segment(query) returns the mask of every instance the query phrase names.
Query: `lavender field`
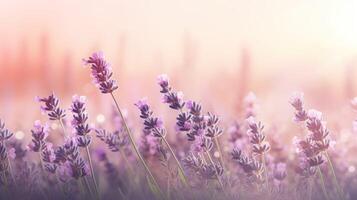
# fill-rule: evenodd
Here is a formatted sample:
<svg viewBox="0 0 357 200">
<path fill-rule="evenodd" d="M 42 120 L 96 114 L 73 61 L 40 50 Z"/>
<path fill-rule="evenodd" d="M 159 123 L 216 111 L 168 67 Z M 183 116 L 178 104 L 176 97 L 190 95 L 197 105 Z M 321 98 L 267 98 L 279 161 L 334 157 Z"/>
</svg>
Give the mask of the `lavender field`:
<svg viewBox="0 0 357 200">
<path fill-rule="evenodd" d="M 172 84 L 167 74 L 160 75 L 151 83 L 157 85 L 157 91 L 161 96 L 161 102 L 151 102 L 147 96 L 132 103 L 137 109 L 131 113 L 122 107 L 118 94 L 121 90 L 113 76 L 113 72 L 102 52 L 97 52 L 82 60 L 98 90 L 97 95 L 107 98 L 111 108 L 107 115 L 97 117 L 97 123 L 90 123 L 87 102 L 92 101 L 84 96 L 74 95 L 70 105 L 64 105 L 54 92 L 43 97 L 36 97 L 33 105 L 45 116 L 42 121 L 36 120 L 25 136 L 32 138 L 28 143 L 16 139 L 20 134 L 6 127 L 6 119 L 1 119 L 0 144 L 1 199 L 331 199 L 355 199 L 357 195 L 354 151 L 356 147 L 354 140 L 356 122 L 352 120 L 345 139 L 333 131 L 322 112 L 309 107 L 302 92 L 294 92 L 286 102 L 291 108 L 284 123 L 291 123 L 291 129 L 284 132 L 293 132 L 293 137 L 288 139 L 276 128 L 266 129 L 266 123 L 260 120 L 256 95 L 251 92 L 243 99 L 241 113 L 234 120 L 224 121 L 222 117 L 211 111 L 203 104 L 187 97 Z M 152 108 L 152 104 L 163 107 L 172 113 L 173 119 L 161 118 L 159 112 Z M 357 97 L 350 101 L 350 111 L 357 111 Z"/>
<path fill-rule="evenodd" d="M 201 200 L 357 200 L 357 0 L 248 0 L 74 0 L 0 0 L 0 200 Z"/>
</svg>

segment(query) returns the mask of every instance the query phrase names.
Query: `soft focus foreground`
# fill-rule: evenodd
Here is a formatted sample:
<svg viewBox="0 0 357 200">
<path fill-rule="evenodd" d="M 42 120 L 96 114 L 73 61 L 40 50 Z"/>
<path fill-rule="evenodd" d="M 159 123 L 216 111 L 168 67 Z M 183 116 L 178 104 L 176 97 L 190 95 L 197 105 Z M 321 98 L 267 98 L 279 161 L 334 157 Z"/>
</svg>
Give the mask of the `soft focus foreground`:
<svg viewBox="0 0 357 200">
<path fill-rule="evenodd" d="M 113 72 L 110 64 L 105 58 L 102 52 L 98 52 L 83 60 L 87 73 L 91 72 L 93 83 L 98 89 L 97 95 L 104 97 L 109 110 L 96 115 L 95 122 L 91 123 L 92 116 L 86 111 L 92 108 L 86 104 L 92 100 L 83 96 L 73 95 L 71 104 L 66 107 L 54 93 L 44 97 L 35 97 L 37 103 L 32 104 L 43 115 L 43 120 L 36 120 L 32 128 L 25 132 L 10 130 L 2 119 L 0 126 L 0 141 L 1 198 L 7 199 L 247 199 L 355 199 L 357 189 L 354 152 L 357 147 L 353 139 L 357 122 L 350 120 L 352 125 L 342 128 L 340 124 L 327 123 L 325 115 L 319 111 L 311 108 L 304 98 L 303 93 L 295 92 L 284 102 L 290 106 L 290 112 L 285 113 L 275 112 L 276 115 L 285 115 L 286 120 L 277 122 L 273 118 L 266 123 L 261 121 L 258 109 L 257 97 L 252 92 L 246 95 L 235 116 L 218 116 L 205 104 L 187 97 L 172 84 L 167 74 L 157 76 L 157 93 L 161 95 L 161 101 L 156 102 L 146 97 L 131 104 L 138 108 L 131 113 L 121 107 L 121 88 L 113 77 Z M 357 111 L 357 98 L 350 100 L 351 111 Z M 169 112 L 165 118 L 160 117 L 160 112 Z M 25 135 L 29 140 L 22 140 Z"/>
</svg>

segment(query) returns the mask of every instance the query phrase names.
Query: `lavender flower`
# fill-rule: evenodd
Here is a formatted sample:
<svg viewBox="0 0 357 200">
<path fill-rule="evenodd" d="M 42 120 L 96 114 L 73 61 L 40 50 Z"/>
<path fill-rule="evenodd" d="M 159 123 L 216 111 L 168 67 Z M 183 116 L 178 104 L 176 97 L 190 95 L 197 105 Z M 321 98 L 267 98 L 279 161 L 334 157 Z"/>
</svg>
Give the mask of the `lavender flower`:
<svg viewBox="0 0 357 200">
<path fill-rule="evenodd" d="M 153 110 L 152 112 L 147 102 L 147 98 L 144 98 L 140 100 L 135 104 L 138 108 L 140 112 L 140 116 L 143 120 L 144 118 L 144 129 L 145 129 L 151 132 L 152 135 L 156 137 L 165 137 L 165 130 L 163 127 L 163 123 L 161 119 L 153 116 Z"/>
<path fill-rule="evenodd" d="M 257 108 L 256 99 L 256 95 L 252 92 L 251 92 L 244 98 L 245 112 L 245 118 L 254 117 L 256 116 Z"/>
<path fill-rule="evenodd" d="M 113 74 L 110 65 L 104 58 L 104 56 L 102 52 L 97 52 L 92 54 L 88 59 L 83 59 L 84 64 L 87 65 L 91 65 L 91 69 L 92 75 L 93 78 L 95 83 L 102 93 L 111 93 L 118 88 L 117 84 L 116 84 L 115 80 L 111 79 Z"/>
<path fill-rule="evenodd" d="M 161 88 L 161 91 L 159 92 L 163 93 L 163 103 L 165 103 L 169 104 L 169 107 L 175 110 L 180 110 L 184 107 L 185 103 L 183 100 L 183 93 L 181 92 L 174 92 L 169 84 L 169 80 L 167 75 L 165 74 L 163 74 L 158 76 L 158 83 Z"/>
<path fill-rule="evenodd" d="M 189 154 L 184 160 L 184 166 L 191 171 L 203 179 L 210 180 L 214 179 L 218 176 L 222 176 L 223 174 L 223 170 L 222 166 L 218 163 L 210 164 L 205 163 L 201 158 L 194 155 L 195 154 Z"/>
<path fill-rule="evenodd" d="M 75 138 L 68 138 L 63 146 L 59 147 L 56 151 L 54 151 L 55 156 L 54 161 L 52 155 L 51 156 L 54 163 L 62 164 L 65 166 L 65 170 L 67 175 L 74 178 L 74 179 L 78 179 L 81 177 L 86 176 L 89 172 L 88 166 L 84 159 L 82 158 L 80 154 L 79 147 Z"/>
<path fill-rule="evenodd" d="M 48 137 L 49 131 L 49 127 L 47 124 L 43 125 L 41 123 L 38 119 L 37 121 L 35 121 L 33 128 L 31 131 L 32 135 L 32 141 L 29 145 L 28 148 L 33 151 L 36 152 L 40 152 L 42 149 L 45 143 L 45 139 Z"/>
<path fill-rule="evenodd" d="M 274 179 L 279 180 L 277 181 L 282 181 L 286 178 L 287 174 L 287 167 L 285 163 L 282 163 L 281 162 L 277 163 L 274 167 L 274 170 L 273 175 Z"/>
<path fill-rule="evenodd" d="M 0 172 L 3 172 L 8 170 L 9 166 L 9 164 L 7 160 L 8 160 L 8 156 L 9 158 L 11 154 L 12 153 L 14 152 L 9 152 L 6 147 L 3 143 L 0 143 Z"/>
<path fill-rule="evenodd" d="M 262 155 L 266 153 L 270 150 L 270 146 L 268 142 L 267 143 L 266 138 L 263 131 L 264 127 L 261 122 L 255 122 L 257 121 L 253 118 L 255 117 L 250 117 L 247 119 L 248 125 L 248 132 L 247 132 L 250 137 L 250 142 L 252 143 L 253 147 L 253 152 L 257 154 Z"/>
<path fill-rule="evenodd" d="M 235 160 L 247 176 L 249 178 L 255 177 L 254 178 L 254 180 L 260 182 L 262 181 L 262 175 L 264 171 L 264 166 L 259 162 L 253 158 L 250 158 L 243 153 L 239 148 L 234 148 L 232 152 L 232 159 Z"/>
<path fill-rule="evenodd" d="M 3 142 L 10 139 L 13 135 L 13 133 L 9 131 L 9 130 L 5 128 L 5 123 L 0 120 L 0 142 Z"/>
<path fill-rule="evenodd" d="M 59 106 L 59 99 L 53 94 L 50 95 L 50 96 L 42 98 L 40 97 L 36 97 L 37 101 L 44 104 L 41 106 L 41 110 L 48 115 L 50 120 L 60 120 L 64 118 L 66 114 L 65 115 L 65 110 L 61 109 Z"/>
<path fill-rule="evenodd" d="M 290 104 L 294 107 L 295 111 L 294 121 L 299 122 L 305 121 L 307 118 L 307 113 L 303 106 L 303 93 L 301 93 L 295 92 L 290 99 Z"/>
<path fill-rule="evenodd" d="M 316 151 L 322 152 L 328 149 L 330 144 L 330 141 L 328 137 L 329 136 L 329 132 L 325 126 L 326 122 L 322 121 L 322 113 L 318 111 L 314 110 L 309 110 L 308 113 L 308 118 L 306 122 L 306 125 L 311 134 L 310 133 L 309 138 L 315 143 L 314 145 L 316 149 Z"/>
<path fill-rule="evenodd" d="M 75 131 L 76 136 L 77 134 L 77 141 L 79 146 L 82 147 L 87 147 L 91 142 L 91 138 L 88 134 L 91 130 L 88 123 L 87 124 L 88 116 L 88 115 L 86 111 L 85 104 L 86 98 L 83 96 L 74 95 L 73 97 L 71 109 L 71 110 L 73 114 L 72 126 L 73 124 Z"/>
<path fill-rule="evenodd" d="M 124 136 L 121 136 L 118 131 L 113 132 L 115 133 L 110 133 L 103 129 L 97 129 L 96 132 L 96 136 L 101 140 L 107 144 L 109 149 L 114 152 L 121 150 L 119 149 L 125 147 L 128 143 L 128 138 Z"/>
<path fill-rule="evenodd" d="M 160 138 L 153 136 L 149 130 L 143 129 L 139 145 L 139 149 L 145 158 L 147 158 L 149 157 L 157 154 L 158 147 L 160 144 Z"/>
</svg>

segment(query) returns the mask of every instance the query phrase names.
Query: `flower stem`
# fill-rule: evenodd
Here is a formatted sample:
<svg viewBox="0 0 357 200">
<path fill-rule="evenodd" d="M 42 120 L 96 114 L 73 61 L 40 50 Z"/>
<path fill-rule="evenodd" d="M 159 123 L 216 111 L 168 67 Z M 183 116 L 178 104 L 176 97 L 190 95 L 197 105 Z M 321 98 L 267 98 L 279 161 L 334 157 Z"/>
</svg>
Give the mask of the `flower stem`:
<svg viewBox="0 0 357 200">
<path fill-rule="evenodd" d="M 13 172 L 9 157 L 9 156 L 8 154 L 6 160 L 8 165 L 9 171 L 9 173 L 14 184 L 15 186 L 16 184 L 16 183 L 15 179 L 13 175 Z M 6 148 L 5 143 L 5 141 L 2 141 L 2 145 Z M 6 179 L 6 176 L 5 177 Z"/>
<path fill-rule="evenodd" d="M 265 154 L 263 152 L 261 159 L 262 159 L 262 163 L 264 168 L 265 177 L 266 185 L 267 190 L 269 190 L 269 185 L 268 172 L 266 164 Z"/>
<path fill-rule="evenodd" d="M 92 197 L 96 195 L 95 194 L 94 195 L 91 187 L 87 178 L 87 176 L 85 176 L 83 177 L 85 185 L 87 189 Z"/>
<path fill-rule="evenodd" d="M 321 183 L 323 192 L 326 200 L 329 200 L 329 196 L 328 196 L 325 184 L 324 178 L 321 170 L 319 166 L 318 168 L 317 168 Z"/>
<path fill-rule="evenodd" d="M 134 150 L 138 157 L 140 161 L 144 167 L 147 173 L 154 184 L 156 188 L 159 192 L 161 197 L 163 197 L 163 194 L 156 180 L 152 174 L 144 159 L 143 158 L 140 153 L 137 146 L 136 145 L 133 137 L 130 130 L 127 125 L 126 121 L 123 115 L 116 99 L 112 92 L 111 91 L 111 96 L 116 106 L 118 112 L 123 121 L 124 126 L 129 137 L 131 143 L 134 149 Z"/>
<path fill-rule="evenodd" d="M 89 148 L 87 145 L 86 150 L 86 151 L 90 167 L 92 180 L 93 180 L 93 183 L 95 187 L 96 194 L 98 199 L 100 199 L 99 191 L 97 183 L 95 177 L 93 166 L 92 161 L 89 150 Z"/>
<path fill-rule="evenodd" d="M 63 136 L 66 137 L 68 136 L 64 125 L 62 119 L 60 119 L 58 120 L 62 128 L 63 132 Z"/>
<path fill-rule="evenodd" d="M 119 151 L 124 161 L 128 167 L 128 172 L 129 170 L 130 175 L 134 175 L 135 174 L 133 168 L 128 159 L 126 155 L 125 156 L 125 152 L 121 149 L 123 148 L 119 148 Z"/>
<path fill-rule="evenodd" d="M 329 164 L 330 169 L 333 175 L 333 181 L 335 185 L 335 186 L 337 189 L 340 200 L 344 200 L 343 192 L 339 184 L 338 183 L 334 168 L 331 160 L 326 150 L 325 152 L 324 152 Z"/>
<path fill-rule="evenodd" d="M 222 152 L 218 138 L 219 137 L 214 137 L 214 141 L 217 147 L 217 149 L 219 153 L 220 156 L 219 157 L 220 163 L 223 169 L 224 169 L 224 160 Z"/>
<path fill-rule="evenodd" d="M 180 163 L 173 150 L 169 144 L 165 137 L 162 137 L 162 138 L 169 150 L 177 164 L 179 169 L 179 173 L 181 173 L 181 177 L 180 175 L 181 180 L 185 186 L 188 186 L 188 183 L 184 173 L 184 171 Z M 159 133 L 157 129 L 155 127 L 155 131 L 158 133 Z"/>
<path fill-rule="evenodd" d="M 216 175 L 216 177 L 221 187 L 224 194 L 226 195 L 224 186 L 218 174 L 218 172 L 216 168 L 212 158 L 209 152 L 206 152 L 207 156 L 208 156 L 209 160 L 215 169 Z"/>
</svg>

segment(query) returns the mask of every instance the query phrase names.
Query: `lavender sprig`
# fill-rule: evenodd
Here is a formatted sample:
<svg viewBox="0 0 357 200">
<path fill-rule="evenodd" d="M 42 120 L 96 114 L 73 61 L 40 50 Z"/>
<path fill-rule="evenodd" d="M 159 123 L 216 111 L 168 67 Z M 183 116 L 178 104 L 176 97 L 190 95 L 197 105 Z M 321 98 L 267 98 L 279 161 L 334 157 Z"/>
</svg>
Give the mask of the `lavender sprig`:
<svg viewBox="0 0 357 200">
<path fill-rule="evenodd" d="M 118 87 L 115 81 L 111 79 L 113 74 L 112 75 L 111 69 L 109 63 L 105 60 L 102 52 L 98 52 L 93 54 L 92 56 L 87 59 L 83 59 L 85 65 L 91 65 L 92 75 L 95 83 L 98 87 L 101 92 L 105 94 L 109 93 L 111 96 L 119 114 L 122 120 L 126 131 L 128 135 L 135 152 L 149 177 L 155 188 L 155 193 L 162 197 L 163 194 L 158 184 L 151 171 L 142 157 L 135 143 L 134 139 L 125 119 L 123 114 L 115 97 L 113 93 Z"/>
<path fill-rule="evenodd" d="M 104 58 L 104 56 L 102 52 L 97 52 L 92 54 L 88 59 L 83 59 L 84 64 L 86 65 L 90 65 L 91 67 L 92 76 L 94 80 L 94 82 L 100 90 L 101 92 L 105 94 L 107 93 L 111 93 L 118 88 L 116 81 L 112 79 L 112 74 L 113 76 L 112 70 L 110 65 Z"/>
<path fill-rule="evenodd" d="M 5 172 L 8 170 L 12 180 L 14 184 L 16 184 L 16 180 L 15 180 L 11 164 L 9 157 L 14 158 L 15 158 L 16 155 L 14 151 L 16 150 L 14 148 L 8 149 L 6 147 L 6 142 L 10 140 L 13 135 L 13 133 L 5 127 L 5 123 L 0 120 L 0 171 L 4 171 Z M 5 176 L 5 181 L 7 182 L 6 178 Z"/>
<path fill-rule="evenodd" d="M 89 162 L 89 168 L 90 166 L 92 180 L 95 188 L 96 194 L 99 199 L 100 195 L 94 172 L 92 161 L 89 149 L 89 145 L 91 142 L 91 137 L 87 134 L 89 134 L 91 130 L 87 122 L 88 118 L 88 115 L 86 111 L 86 98 L 87 97 L 83 96 L 74 95 L 72 99 L 72 102 L 71 109 L 73 117 L 72 124 L 75 130 L 75 134 L 77 135 L 76 140 L 77 143 L 79 147 L 85 148 L 87 156 L 87 158 Z M 72 166 L 77 167 L 82 167 L 84 161 L 80 160 L 75 161 L 77 162 L 72 163 Z"/>
<path fill-rule="evenodd" d="M 254 154 L 260 155 L 262 164 L 265 172 L 265 179 L 266 187 L 269 188 L 269 184 L 268 173 L 266 164 L 265 157 L 267 153 L 270 149 L 270 144 L 266 141 L 266 137 L 263 131 L 264 130 L 264 126 L 261 122 L 257 122 L 254 117 L 250 116 L 247 120 L 248 127 L 248 131 L 247 132 L 250 138 L 250 143 L 252 144 L 253 150 L 252 150 Z"/>
<path fill-rule="evenodd" d="M 324 193 L 327 199 L 327 193 L 326 189 L 324 185 L 323 175 L 319 166 L 324 162 L 322 154 L 328 159 L 329 167 L 333 175 L 333 180 L 334 184 L 337 189 L 339 198 L 344 200 L 343 191 L 338 183 L 334 168 L 327 152 L 330 145 L 329 132 L 326 127 L 326 122 L 322 121 L 322 113 L 316 110 L 312 110 L 307 111 L 306 117 L 302 118 L 297 121 L 305 121 L 307 129 L 309 130 L 309 134 L 303 144 L 305 145 L 302 148 L 308 149 L 308 152 L 313 152 L 314 156 L 308 160 L 310 164 L 315 165 L 313 166 L 318 166 L 318 171 L 323 187 Z M 301 93 L 295 93 L 290 101 L 296 103 L 292 104 L 295 109 L 298 110 L 297 108 L 302 108 L 299 110 L 305 110 L 302 109 L 303 101 L 302 96 L 304 95 Z M 306 113 L 306 111 L 303 112 Z"/>
<path fill-rule="evenodd" d="M 65 128 L 63 123 L 63 119 L 64 119 L 66 115 L 65 110 L 60 108 L 59 104 L 59 100 L 53 93 L 47 97 L 42 97 L 44 98 L 38 97 L 36 97 L 37 101 L 41 103 L 43 103 L 43 105 L 41 105 L 41 109 L 45 114 L 46 112 L 50 120 L 58 120 L 63 130 L 64 137 L 65 136 L 67 136 Z"/>
<path fill-rule="evenodd" d="M 180 110 L 184 107 L 185 103 L 183 100 L 183 94 L 182 92 L 178 92 L 172 91 L 172 89 L 170 85 L 169 84 L 169 79 L 167 75 L 166 74 L 162 74 L 157 78 L 159 86 L 161 87 L 161 91 L 160 91 L 163 95 L 163 100 L 162 98 L 163 103 L 165 103 L 169 104 L 169 107 L 175 110 Z"/>
<path fill-rule="evenodd" d="M 146 98 L 143 98 L 135 104 L 138 108 L 140 111 L 140 116 L 144 121 L 144 129 L 148 131 L 155 137 L 157 137 L 163 140 L 168 148 L 170 152 L 177 164 L 178 165 L 181 181 L 187 186 L 188 184 L 184 171 L 182 167 L 173 150 L 168 142 L 165 137 L 166 136 L 166 132 L 163 126 L 163 123 L 161 119 L 153 116 L 153 111 L 151 111 Z"/>
<path fill-rule="evenodd" d="M 206 152 L 212 166 L 216 166 L 215 165 L 212 158 L 209 152 L 212 149 L 213 145 L 212 139 L 215 139 L 218 148 L 221 155 L 222 156 L 218 143 L 217 137 L 222 133 L 222 130 L 217 126 L 218 122 L 218 117 L 209 113 L 207 115 L 203 115 L 201 111 L 201 106 L 197 103 L 192 101 L 184 102 L 182 92 L 177 92 L 173 91 L 169 83 L 169 79 L 166 73 L 158 76 L 157 81 L 162 90 L 159 92 L 163 94 L 163 103 L 167 103 L 171 109 L 178 110 L 180 112 L 178 116 L 176 125 L 178 130 L 187 132 L 188 140 L 191 141 L 195 141 L 193 146 L 195 150 Z M 218 169 L 215 167 L 216 177 L 223 191 L 224 191 L 224 186 L 220 178 Z M 185 113 L 183 109 L 186 104 L 189 111 Z"/>
</svg>

